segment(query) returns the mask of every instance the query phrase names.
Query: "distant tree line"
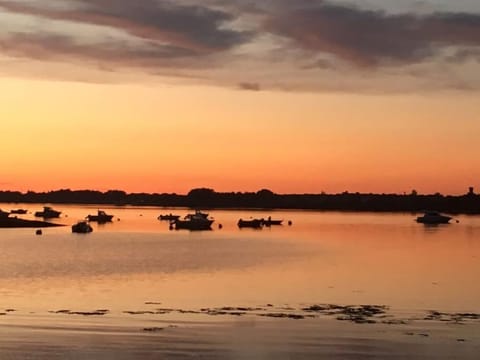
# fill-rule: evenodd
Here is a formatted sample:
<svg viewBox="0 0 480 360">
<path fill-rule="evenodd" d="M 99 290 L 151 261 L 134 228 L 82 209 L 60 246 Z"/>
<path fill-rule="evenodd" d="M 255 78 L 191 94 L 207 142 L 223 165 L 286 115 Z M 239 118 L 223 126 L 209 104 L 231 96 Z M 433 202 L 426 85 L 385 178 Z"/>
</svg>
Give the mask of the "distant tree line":
<svg viewBox="0 0 480 360">
<path fill-rule="evenodd" d="M 414 191 L 410 194 L 366 194 L 345 192 L 340 194 L 276 194 L 266 189 L 255 192 L 219 192 L 206 188 L 192 189 L 187 195 L 171 194 L 127 193 L 123 191 L 113 190 L 104 192 L 89 190 L 72 190 L 66 189 L 47 192 L 32 192 L 0 191 L 0 202 L 9 203 L 27 203 L 78 204 L 128 205 L 170 207 L 183 207 L 209 209 L 292 209 L 315 210 L 357 211 L 392 212 L 417 212 L 425 210 L 434 210 L 451 213 L 480 214 L 480 196 L 474 193 L 472 189 L 466 195 L 456 196 L 438 194 L 428 195 L 421 195 Z"/>
</svg>

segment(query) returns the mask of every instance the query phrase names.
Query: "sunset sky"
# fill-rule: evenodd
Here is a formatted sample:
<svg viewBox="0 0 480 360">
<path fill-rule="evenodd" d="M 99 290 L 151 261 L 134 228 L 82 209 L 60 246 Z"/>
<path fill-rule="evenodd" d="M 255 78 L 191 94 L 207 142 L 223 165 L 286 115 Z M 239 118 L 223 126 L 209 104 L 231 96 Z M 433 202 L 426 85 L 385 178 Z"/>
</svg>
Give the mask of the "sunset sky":
<svg viewBox="0 0 480 360">
<path fill-rule="evenodd" d="M 132 192 L 186 192 L 195 187 L 209 187 L 219 191 L 256 191 L 265 187 L 279 193 L 360 192 L 379 192 L 466 193 L 468 186 L 480 187 L 480 0 L 343 0 L 203 0 L 0 0 L 0 190 L 120 189 Z"/>
</svg>

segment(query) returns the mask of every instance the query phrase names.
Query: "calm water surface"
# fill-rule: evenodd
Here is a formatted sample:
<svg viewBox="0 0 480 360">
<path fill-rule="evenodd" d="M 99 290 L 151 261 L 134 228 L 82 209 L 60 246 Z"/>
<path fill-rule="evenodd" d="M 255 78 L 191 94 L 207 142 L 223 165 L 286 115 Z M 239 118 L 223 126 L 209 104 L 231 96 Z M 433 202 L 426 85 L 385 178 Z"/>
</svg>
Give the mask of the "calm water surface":
<svg viewBox="0 0 480 360">
<path fill-rule="evenodd" d="M 142 310 L 146 301 L 161 302 L 164 307 L 194 308 L 220 306 L 245 306 L 267 304 L 288 304 L 293 306 L 316 303 L 362 304 L 367 303 L 386 304 L 401 310 L 437 309 L 447 311 L 477 311 L 480 303 L 480 217 L 459 216 L 460 223 L 436 227 L 425 227 L 414 222 L 413 214 L 370 214 L 319 212 L 292 212 L 210 211 L 217 221 L 212 232 L 169 231 L 168 223 L 157 221 L 157 216 L 162 213 L 186 214 L 188 210 L 126 207 L 104 208 L 116 216 L 113 223 L 94 227 L 94 233 L 86 235 L 71 234 L 70 227 L 45 229 L 42 236 L 36 236 L 34 229 L 0 229 L 0 307 L 10 307 L 32 312 L 62 309 L 89 310 L 103 308 L 114 310 Z M 293 226 L 275 227 L 258 231 L 236 228 L 238 218 L 269 217 L 293 221 Z M 54 206 L 64 212 L 58 222 L 69 225 L 97 210 L 96 206 Z M 36 205 L 0 204 L 3 210 L 23 207 L 32 212 L 41 209 Z M 224 226 L 221 230 L 216 227 L 220 223 Z"/>
</svg>

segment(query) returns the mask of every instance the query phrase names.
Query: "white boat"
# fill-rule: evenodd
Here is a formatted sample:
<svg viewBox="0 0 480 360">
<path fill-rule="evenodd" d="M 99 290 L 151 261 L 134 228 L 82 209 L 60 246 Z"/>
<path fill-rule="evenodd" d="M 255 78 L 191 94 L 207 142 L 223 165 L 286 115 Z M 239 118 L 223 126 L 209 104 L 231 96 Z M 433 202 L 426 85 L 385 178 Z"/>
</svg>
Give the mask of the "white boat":
<svg viewBox="0 0 480 360">
<path fill-rule="evenodd" d="M 428 224 L 448 224 L 452 219 L 452 217 L 440 214 L 439 212 L 431 211 L 427 211 L 423 216 L 417 217 L 416 221 L 419 223 Z"/>
</svg>

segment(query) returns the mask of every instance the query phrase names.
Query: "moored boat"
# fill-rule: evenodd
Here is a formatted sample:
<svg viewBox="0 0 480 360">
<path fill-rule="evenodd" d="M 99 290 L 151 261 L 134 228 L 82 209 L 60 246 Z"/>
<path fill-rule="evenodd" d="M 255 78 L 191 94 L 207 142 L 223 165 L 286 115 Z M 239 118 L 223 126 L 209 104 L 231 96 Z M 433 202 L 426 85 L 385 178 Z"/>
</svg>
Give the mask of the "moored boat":
<svg viewBox="0 0 480 360">
<path fill-rule="evenodd" d="M 268 217 L 267 220 L 263 220 L 263 225 L 268 227 L 273 226 L 278 226 L 282 225 L 283 221 L 284 220 L 275 220 L 270 217 Z"/>
<path fill-rule="evenodd" d="M 93 231 L 93 228 L 85 221 L 81 221 L 73 225 L 72 226 L 72 233 L 89 233 Z"/>
<path fill-rule="evenodd" d="M 105 212 L 106 211 L 98 210 L 97 213 L 97 215 L 89 215 L 85 218 L 90 222 L 95 222 L 102 223 L 111 222 L 113 218 L 113 215 L 110 215 Z"/>
<path fill-rule="evenodd" d="M 431 211 L 427 211 L 423 216 L 417 217 L 416 221 L 419 223 L 431 225 L 440 224 L 448 224 L 452 219 L 452 217 L 440 214 L 439 212 Z"/>
<path fill-rule="evenodd" d="M 28 211 L 25 209 L 14 209 L 9 212 L 12 214 L 18 214 L 20 215 L 27 214 Z"/>
<path fill-rule="evenodd" d="M 186 215 L 184 219 L 180 220 L 180 219 L 175 220 L 171 222 L 171 226 L 178 230 L 182 229 L 194 231 L 211 230 L 211 227 L 214 222 L 214 219 L 208 218 L 208 214 L 203 213 L 197 210 L 194 214 L 190 214 Z"/>
<path fill-rule="evenodd" d="M 239 228 L 248 228 L 261 229 L 263 225 L 264 221 L 263 219 L 255 219 L 247 220 L 239 219 L 238 223 L 237 224 Z"/>
<path fill-rule="evenodd" d="M 45 206 L 43 210 L 44 211 L 39 211 L 35 212 L 34 216 L 37 217 L 41 217 L 46 219 L 51 218 L 56 218 L 60 217 L 61 211 L 59 211 L 55 210 L 48 206 Z"/>
<path fill-rule="evenodd" d="M 161 221 L 175 221 L 181 218 L 180 217 L 179 215 L 174 215 L 170 213 L 171 214 L 161 215 L 157 218 L 157 219 Z"/>
</svg>

